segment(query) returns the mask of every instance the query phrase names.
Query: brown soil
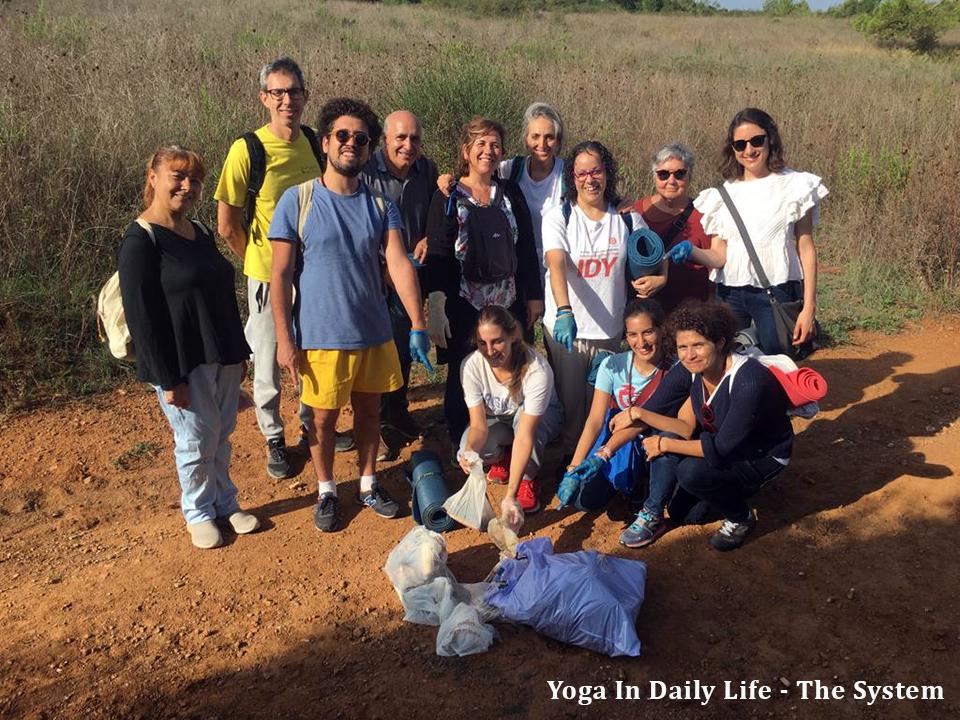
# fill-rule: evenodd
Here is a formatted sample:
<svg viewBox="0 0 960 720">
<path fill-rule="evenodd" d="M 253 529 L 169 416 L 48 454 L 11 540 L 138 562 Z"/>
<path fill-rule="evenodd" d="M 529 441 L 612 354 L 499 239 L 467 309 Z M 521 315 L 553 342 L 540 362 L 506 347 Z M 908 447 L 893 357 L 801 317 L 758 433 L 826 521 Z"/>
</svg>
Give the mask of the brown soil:
<svg viewBox="0 0 960 720">
<path fill-rule="evenodd" d="M 434 655 L 435 628 L 404 624 L 398 599 L 380 568 L 393 545 L 414 525 L 409 516 L 385 522 L 344 502 L 345 529 L 323 536 L 312 528 L 313 478 L 309 464 L 295 480 L 273 481 L 264 474 L 264 449 L 251 412 L 242 414 L 235 437 L 234 477 L 246 506 L 263 518 L 264 530 L 211 552 L 192 549 L 179 512 L 170 434 L 151 393 L 134 383 L 107 395 L 3 421 L 0 488 L 0 717 L 262 717 L 361 718 L 614 717 L 956 717 L 960 711 L 960 581 L 956 561 L 960 490 L 952 469 L 959 466 L 960 318 L 942 318 L 897 336 L 862 335 L 850 346 L 820 352 L 810 364 L 828 378 L 831 392 L 818 419 L 796 423 L 800 436 L 790 469 L 756 498 L 761 522 L 755 537 L 740 551 L 724 555 L 706 549 L 711 526 L 675 530 L 647 551 L 625 551 L 616 542 L 629 510 L 619 503 L 599 516 L 550 509 L 529 519 L 524 531 L 552 537 L 559 552 L 586 548 L 645 560 L 649 565 L 648 594 L 637 624 L 645 649 L 638 659 L 610 659 L 544 638 L 530 629 L 500 625 L 502 641 L 483 656 L 443 659 Z M 618 679 L 647 689 L 650 679 L 678 683 L 697 679 L 709 684 L 756 679 L 774 686 L 775 700 L 751 702 L 697 701 L 552 703 L 547 680 L 612 687 Z M 853 690 L 853 683 L 943 685 L 943 702 L 803 702 L 794 682 L 815 678 Z M 451 569 L 462 582 L 480 580 L 497 560 L 496 550 L 479 533 L 463 529 L 447 534 Z M 439 387 L 420 387 L 411 392 L 420 421 L 439 419 Z M 381 478 L 395 496 L 408 500 L 401 461 L 382 469 Z M 343 500 L 355 493 L 354 457 L 337 458 Z M 447 446 L 434 437 L 426 443 L 449 458 Z"/>
</svg>

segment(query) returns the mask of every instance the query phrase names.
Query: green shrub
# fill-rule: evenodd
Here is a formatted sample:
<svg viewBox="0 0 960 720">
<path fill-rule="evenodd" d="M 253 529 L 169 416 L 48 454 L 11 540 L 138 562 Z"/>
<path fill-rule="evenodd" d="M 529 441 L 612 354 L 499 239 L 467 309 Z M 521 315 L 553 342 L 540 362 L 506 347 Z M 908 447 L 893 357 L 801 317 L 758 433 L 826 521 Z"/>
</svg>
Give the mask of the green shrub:
<svg viewBox="0 0 960 720">
<path fill-rule="evenodd" d="M 810 8 L 805 0 L 764 0 L 762 8 L 765 14 L 777 17 L 795 16 L 806 15 L 810 14 Z"/>
<path fill-rule="evenodd" d="M 846 197 L 857 197 L 859 202 L 880 205 L 888 199 L 901 195 L 906 189 L 910 176 L 912 161 L 909 154 L 884 148 L 875 154 L 862 147 L 851 147 L 838 158 L 836 170 L 836 191 Z"/>
<path fill-rule="evenodd" d="M 844 18 L 853 17 L 873 12 L 882 0 L 843 0 L 843 2 L 827 10 L 826 14 L 838 18 Z"/>
<path fill-rule="evenodd" d="M 401 83 L 381 106 L 385 108 L 406 108 L 419 117 L 424 127 L 428 129 L 425 135 L 425 148 L 443 171 L 455 168 L 459 138 L 463 124 L 476 114 L 500 121 L 509 129 L 519 123 L 524 107 L 516 89 L 517 84 L 502 74 L 492 62 L 491 58 L 484 57 L 464 43 L 449 42 L 440 47 L 440 51 L 429 63 L 404 74 L 408 79 Z"/>
<path fill-rule="evenodd" d="M 870 14 L 861 16 L 855 22 L 855 27 L 882 47 L 891 47 L 905 43 L 918 52 L 929 52 L 936 47 L 940 36 L 952 22 L 952 8 L 926 2 L 925 0 L 883 0 Z"/>
</svg>

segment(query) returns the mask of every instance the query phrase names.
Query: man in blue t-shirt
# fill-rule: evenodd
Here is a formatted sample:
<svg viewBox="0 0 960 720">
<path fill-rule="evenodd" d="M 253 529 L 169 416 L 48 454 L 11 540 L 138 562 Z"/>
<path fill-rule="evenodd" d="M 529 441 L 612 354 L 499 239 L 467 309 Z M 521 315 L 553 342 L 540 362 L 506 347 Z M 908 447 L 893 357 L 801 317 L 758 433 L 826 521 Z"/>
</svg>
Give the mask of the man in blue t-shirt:
<svg viewBox="0 0 960 720">
<path fill-rule="evenodd" d="M 401 221 L 398 207 L 360 181 L 359 174 L 382 134 L 380 121 L 366 103 L 347 98 L 336 98 L 321 108 L 318 126 L 325 163 L 322 175 L 307 185 L 289 188 L 278 202 L 268 234 L 273 252 L 271 301 L 277 332 L 277 362 L 302 382 L 302 402 L 314 408 L 314 426 L 308 429 L 309 445 L 319 485 L 314 521 L 317 528 L 325 533 L 337 528 L 337 488 L 333 473 L 334 430 L 340 409 L 350 401 L 354 411 L 354 432 L 361 478 L 359 501 L 384 517 L 396 517 L 398 505 L 376 481 L 375 469 L 379 432 L 380 394 L 398 389 L 403 380 L 386 302 L 381 257 L 411 323 L 409 342 L 412 359 L 426 363 L 429 346 L 416 274 L 401 237 Z M 295 305 L 292 298 L 294 284 L 298 291 Z"/>
</svg>

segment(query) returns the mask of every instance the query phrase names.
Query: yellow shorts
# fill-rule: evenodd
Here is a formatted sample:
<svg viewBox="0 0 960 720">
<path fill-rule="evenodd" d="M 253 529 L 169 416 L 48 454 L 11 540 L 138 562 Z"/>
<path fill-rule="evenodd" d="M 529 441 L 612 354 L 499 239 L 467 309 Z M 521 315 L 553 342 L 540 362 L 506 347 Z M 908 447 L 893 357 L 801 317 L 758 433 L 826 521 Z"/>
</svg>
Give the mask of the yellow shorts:
<svg viewBox="0 0 960 720">
<path fill-rule="evenodd" d="M 322 349 L 300 351 L 300 370 L 302 389 L 301 399 L 304 404 L 319 409 L 340 409 L 348 403 L 352 392 L 371 393 L 384 393 L 396 390 L 404 386 L 399 358 L 394 341 L 390 340 L 379 346 L 355 350 Z"/>
</svg>

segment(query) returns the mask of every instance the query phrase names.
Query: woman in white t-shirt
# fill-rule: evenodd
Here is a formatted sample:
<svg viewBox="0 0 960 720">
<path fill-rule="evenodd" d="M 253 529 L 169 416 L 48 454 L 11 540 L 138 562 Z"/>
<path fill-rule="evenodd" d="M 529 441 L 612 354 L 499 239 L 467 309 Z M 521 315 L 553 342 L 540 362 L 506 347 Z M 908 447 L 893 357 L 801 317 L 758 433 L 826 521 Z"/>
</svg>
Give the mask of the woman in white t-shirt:
<svg viewBox="0 0 960 720">
<path fill-rule="evenodd" d="M 457 458 L 465 473 L 471 471 L 467 452 L 476 452 L 489 467 L 488 480 L 507 484 L 506 494 L 501 504 L 502 516 L 509 525 L 517 528 L 524 514 L 536 513 L 540 507 L 535 479 L 541 464 L 545 445 L 557 436 L 561 422 L 561 411 L 555 395 L 553 374 L 547 361 L 523 341 L 521 325 L 510 312 L 500 306 L 490 305 L 480 312 L 476 330 L 477 349 L 464 360 L 460 370 L 465 402 L 469 413 L 469 426 L 463 433 Z"/>
<path fill-rule="evenodd" d="M 633 212 L 622 216 L 617 210 L 620 200 L 617 190 L 617 165 L 609 150 L 596 140 L 577 144 L 568 157 L 565 166 L 566 199 L 544 215 L 542 228 L 544 259 L 547 266 L 544 322 L 547 347 L 565 417 L 562 441 L 565 455 L 572 455 L 593 393 L 585 381 L 594 357 L 601 350 L 617 352 L 620 348 L 623 329 L 622 316 L 627 296 L 627 248 L 630 231 L 647 227 L 640 214 Z"/>
<path fill-rule="evenodd" d="M 728 305 L 735 314 L 742 329 L 755 324 L 760 346 L 767 355 L 785 352 L 777 336 L 770 295 L 779 302 L 803 300 L 803 308 L 793 329 L 792 344 L 801 347 L 811 339 L 816 316 L 817 255 L 813 240 L 813 229 L 819 220 L 820 203 L 828 193 L 819 176 L 786 168 L 782 143 L 776 123 L 765 111 L 755 108 L 746 108 L 735 115 L 729 126 L 720 171 L 725 180 L 724 185 L 740 215 L 771 286 L 768 293 L 763 287 L 733 217 L 716 187 L 702 191 L 693 204 L 703 215 L 701 224 L 711 239 L 710 249 L 693 248 L 682 243 L 670 251 L 671 260 L 692 262 L 714 268 L 709 278 L 717 284 L 717 297 Z"/>
</svg>

